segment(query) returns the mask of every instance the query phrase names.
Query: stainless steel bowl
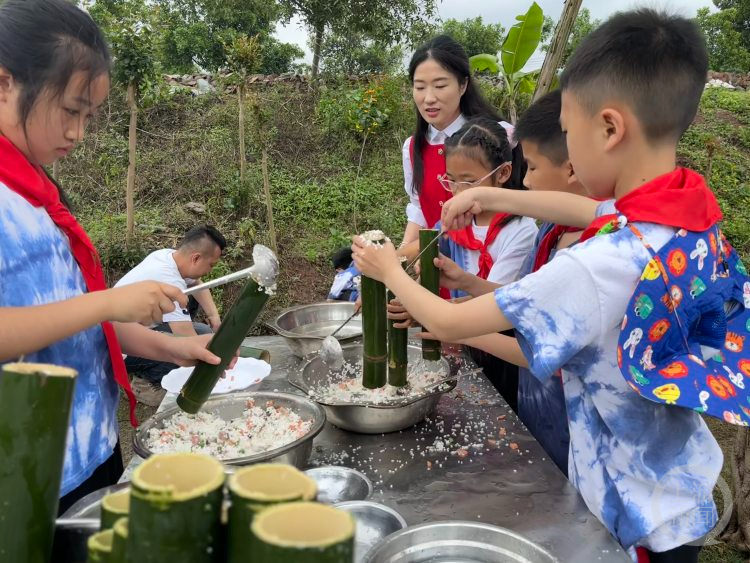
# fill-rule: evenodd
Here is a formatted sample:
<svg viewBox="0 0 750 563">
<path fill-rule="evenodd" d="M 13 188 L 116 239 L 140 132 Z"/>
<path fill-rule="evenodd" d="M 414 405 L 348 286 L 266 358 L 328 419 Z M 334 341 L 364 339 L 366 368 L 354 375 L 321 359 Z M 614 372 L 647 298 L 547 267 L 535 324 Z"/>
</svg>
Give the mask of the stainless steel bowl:
<svg viewBox="0 0 750 563">
<path fill-rule="evenodd" d="M 309 469 L 305 471 L 308 476 L 315 480 L 318 486 L 317 501 L 331 504 L 349 501 L 361 501 L 367 499 L 372 494 L 373 488 L 372 482 L 362 473 L 351 468 L 335 466 L 323 466 Z"/>
<path fill-rule="evenodd" d="M 300 358 L 318 352 L 325 337 L 329 335 L 341 325 L 355 311 L 355 304 L 350 302 L 324 302 L 313 304 L 296 306 L 283 311 L 266 325 L 284 338 L 292 353 Z M 342 342 L 349 342 L 361 336 L 362 332 L 361 317 L 355 317 L 336 335 L 337 339 Z"/>
<path fill-rule="evenodd" d="M 364 561 L 364 557 L 370 550 L 374 546 L 390 535 L 406 527 L 406 522 L 399 513 L 385 505 L 368 501 L 351 501 L 334 504 L 336 508 L 352 513 L 356 521 L 355 550 L 354 562 L 359 563 Z"/>
<path fill-rule="evenodd" d="M 210 399 L 203 405 L 202 410 L 228 420 L 241 416 L 246 407 L 246 402 L 252 398 L 258 405 L 272 400 L 276 406 L 287 407 L 305 420 L 313 420 L 311 430 L 300 439 L 280 447 L 265 452 L 237 458 L 220 460 L 226 465 L 233 466 L 248 465 L 261 462 L 270 462 L 287 463 L 300 468 L 306 467 L 312 451 L 313 439 L 324 427 L 326 416 L 322 408 L 312 401 L 299 395 L 287 393 L 258 391 L 224 396 Z M 162 428 L 166 420 L 178 412 L 183 412 L 177 406 L 152 417 L 140 426 L 134 437 L 133 450 L 144 459 L 153 454 L 146 445 L 149 430 L 153 428 Z"/>
<path fill-rule="evenodd" d="M 337 403 L 317 401 L 325 410 L 328 421 L 342 429 L 360 433 L 373 434 L 393 432 L 407 428 L 423 420 L 436 406 L 443 394 L 455 389 L 456 381 L 451 381 L 442 388 L 426 395 L 414 398 L 405 398 L 398 403 L 374 404 L 361 402 L 355 403 Z M 309 395 L 311 390 L 327 385 L 337 377 L 343 377 L 340 370 L 331 371 L 321 359 L 315 355 L 311 355 L 301 368 L 290 373 L 288 377 L 289 382 Z M 362 345 L 357 343 L 342 347 L 345 361 L 354 364 L 362 358 Z M 443 358 L 439 364 L 439 373 L 445 377 L 456 372 L 457 368 Z M 421 348 L 416 346 L 408 346 L 408 359 L 411 365 L 421 361 Z"/>
<path fill-rule="evenodd" d="M 365 563 L 422 563 L 430 561 L 447 561 L 461 563 L 560 563 L 557 559 L 541 546 L 508 529 L 476 522 L 460 521 L 444 521 L 411 526 L 388 537 L 369 551 L 364 558 Z"/>
</svg>

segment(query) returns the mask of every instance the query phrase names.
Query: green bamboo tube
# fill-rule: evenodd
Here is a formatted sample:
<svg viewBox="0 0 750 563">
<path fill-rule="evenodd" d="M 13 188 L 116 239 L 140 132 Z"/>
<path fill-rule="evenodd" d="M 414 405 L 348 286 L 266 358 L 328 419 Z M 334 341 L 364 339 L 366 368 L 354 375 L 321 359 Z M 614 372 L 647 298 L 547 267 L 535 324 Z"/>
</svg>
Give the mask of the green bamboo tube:
<svg viewBox="0 0 750 563">
<path fill-rule="evenodd" d="M 387 323 L 386 292 L 384 284 L 362 275 L 361 282 L 363 337 L 363 386 L 370 389 L 382 387 L 387 383 Z"/>
<path fill-rule="evenodd" d="M 250 527 L 256 515 L 271 506 L 282 503 L 314 500 L 317 494 L 317 485 L 315 481 L 293 466 L 281 464 L 257 464 L 237 471 L 229 478 L 228 485 L 231 501 L 228 522 L 228 563 L 243 563 L 250 560 L 253 538 L 250 532 Z"/>
<path fill-rule="evenodd" d="M 219 328 L 207 346 L 208 350 L 221 358 L 220 365 L 211 365 L 200 361 L 183 387 L 176 401 L 179 407 L 186 412 L 193 414 L 197 413 L 208 398 L 221 375 L 226 369 L 259 314 L 265 305 L 269 297 L 264 287 L 259 285 L 254 279 L 249 279 L 243 291 L 233 304 Z"/>
<path fill-rule="evenodd" d="M 161 563 L 166 562 L 215 563 L 218 559 L 218 543 L 221 533 L 221 514 L 223 497 L 224 469 L 221 463 L 206 455 L 191 453 L 153 455 L 137 467 L 132 476 L 130 510 L 127 547 L 129 560 L 138 563 Z"/>
<path fill-rule="evenodd" d="M 265 510 L 256 516 L 250 528 L 256 540 L 252 543 L 251 562 L 256 563 L 352 563 L 354 555 L 355 522 L 351 514 L 324 504 L 311 502 L 293 502 L 279 505 Z"/>
<path fill-rule="evenodd" d="M 66 440 L 77 373 L 72 369 L 47 364 L 11 363 L 3 366 L 0 372 L 0 449 L 2 460 L 0 464 L 0 561 L 35 563 L 46 562 L 50 559 L 61 484 Z"/>
<path fill-rule="evenodd" d="M 260 360 L 270 364 L 271 362 L 271 356 L 268 350 L 247 346 L 240 346 L 240 357 L 247 358 L 252 358 Z"/>
<path fill-rule="evenodd" d="M 101 506 L 101 530 L 112 529 L 116 521 L 129 513 L 130 493 L 129 488 L 118 492 L 107 495 L 102 499 Z"/>
<path fill-rule="evenodd" d="M 432 244 L 420 257 L 420 284 L 436 295 L 439 295 L 439 270 L 434 264 L 434 259 L 438 257 L 438 244 L 434 243 L 434 238 L 438 235 L 438 231 L 430 229 L 420 229 L 419 234 L 420 253 L 424 250 L 427 245 Z M 441 345 L 440 341 L 434 340 L 422 340 L 422 355 L 423 359 L 433 361 L 441 360 Z"/>
<path fill-rule="evenodd" d="M 87 543 L 87 563 L 110 563 L 113 543 L 113 531 L 110 529 L 99 532 L 89 537 Z"/>
<path fill-rule="evenodd" d="M 112 528 L 113 533 L 112 550 L 110 557 L 110 563 L 128 563 L 129 560 L 127 554 L 128 528 L 129 517 L 120 517 L 114 524 Z"/>
<path fill-rule="evenodd" d="M 394 327 L 394 324 L 398 321 L 388 320 L 388 383 L 393 386 L 402 387 L 406 385 L 407 381 L 408 356 L 407 355 L 408 329 Z M 388 303 L 396 297 L 392 292 L 388 291 L 387 296 Z M 402 260 L 402 266 L 406 267 L 405 260 Z"/>
</svg>

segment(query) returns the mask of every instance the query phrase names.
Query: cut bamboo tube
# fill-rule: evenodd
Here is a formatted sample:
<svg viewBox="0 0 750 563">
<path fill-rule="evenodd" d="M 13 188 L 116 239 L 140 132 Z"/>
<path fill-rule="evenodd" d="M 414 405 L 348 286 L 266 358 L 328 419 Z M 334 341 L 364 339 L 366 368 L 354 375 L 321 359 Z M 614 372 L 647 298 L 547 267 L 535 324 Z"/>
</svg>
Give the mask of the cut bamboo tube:
<svg viewBox="0 0 750 563">
<path fill-rule="evenodd" d="M 268 350 L 247 346 L 240 346 L 240 357 L 247 358 L 252 358 L 264 361 L 270 364 L 271 362 L 271 356 Z"/>
<path fill-rule="evenodd" d="M 355 522 L 351 514 L 324 504 L 309 502 L 294 502 L 268 508 L 256 516 L 251 527 L 252 533 L 256 539 L 252 544 L 251 557 L 247 560 L 255 563 L 351 563 L 354 559 L 354 544 Z"/>
<path fill-rule="evenodd" d="M 258 284 L 254 279 L 249 279 L 242 293 L 233 304 L 219 328 L 207 346 L 208 350 L 221 358 L 220 364 L 216 365 L 199 362 L 183 387 L 176 401 L 182 410 L 195 415 L 209 397 L 218 380 L 229 364 L 253 324 L 265 305 L 269 297 L 264 287 Z"/>
<path fill-rule="evenodd" d="M 314 500 L 317 494 L 317 485 L 315 481 L 293 466 L 281 464 L 259 464 L 236 471 L 229 479 L 228 485 L 231 501 L 228 522 L 228 563 L 243 563 L 249 560 L 253 537 L 250 533 L 250 527 L 256 515 L 271 506 L 282 503 Z"/>
<path fill-rule="evenodd" d="M 439 295 L 439 270 L 434 264 L 434 259 L 438 257 L 439 248 L 437 244 L 432 244 L 420 257 L 420 281 L 421 285 L 436 295 Z M 434 361 L 440 360 L 441 354 L 441 345 L 440 341 L 434 340 L 422 340 L 422 353 L 423 359 Z M 432 243 L 438 232 L 431 229 L 420 229 L 419 234 L 420 252 L 424 251 L 428 244 Z"/>
<path fill-rule="evenodd" d="M 137 467 L 132 477 L 127 549 L 129 559 L 136 563 L 157 563 L 185 561 L 192 563 L 215 563 L 218 559 L 219 539 L 221 535 L 221 512 L 223 497 L 224 469 L 221 463 L 206 455 L 191 453 L 153 455 Z"/>
<path fill-rule="evenodd" d="M 388 319 L 388 383 L 393 386 L 402 387 L 406 385 L 407 381 L 408 355 L 407 357 L 408 329 L 393 327 L 396 321 Z M 392 292 L 387 291 L 387 300 L 388 303 L 396 297 Z M 402 261 L 402 267 L 406 266 L 405 257 Z"/>
<path fill-rule="evenodd" d="M 104 496 L 101 503 L 101 531 L 112 528 L 117 520 L 128 515 L 129 511 L 130 493 L 129 489 L 124 490 Z"/>
<path fill-rule="evenodd" d="M 89 537 L 87 543 L 87 563 L 110 563 L 113 543 L 113 531 L 110 529 L 99 532 Z"/>
<path fill-rule="evenodd" d="M 129 559 L 127 553 L 128 529 L 128 517 L 120 517 L 114 524 L 112 529 L 113 533 L 112 551 L 110 557 L 110 563 L 129 563 Z"/>
<path fill-rule="evenodd" d="M 0 375 L 0 449 L 2 456 L 0 467 L 0 561 L 42 563 L 50 560 L 62 476 L 66 442 L 77 373 L 72 369 L 47 364 L 11 363 L 3 366 Z"/>
<path fill-rule="evenodd" d="M 387 325 L 386 292 L 384 284 L 362 275 L 361 284 L 363 339 L 363 386 L 372 389 L 382 387 L 387 383 Z"/>
</svg>

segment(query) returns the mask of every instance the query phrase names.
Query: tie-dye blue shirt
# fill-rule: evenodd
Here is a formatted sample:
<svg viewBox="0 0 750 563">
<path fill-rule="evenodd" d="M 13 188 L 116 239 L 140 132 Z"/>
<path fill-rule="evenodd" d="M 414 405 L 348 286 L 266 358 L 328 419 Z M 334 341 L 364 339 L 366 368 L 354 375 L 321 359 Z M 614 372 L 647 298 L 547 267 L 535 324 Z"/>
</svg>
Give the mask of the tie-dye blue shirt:
<svg viewBox="0 0 750 563">
<path fill-rule="evenodd" d="M 495 291 L 496 303 L 513 325 L 534 376 L 544 381 L 561 368 L 569 422 L 570 436 L 569 476 L 588 506 L 625 548 L 641 545 L 659 553 L 687 543 L 709 533 L 717 521 L 712 492 L 722 466 L 722 452 L 700 415 L 688 409 L 669 407 L 643 399 L 630 388 L 618 369 L 616 355 L 619 329 L 630 298 L 651 255 L 628 228 L 598 237 L 557 253 L 554 259 L 537 272 Z M 656 251 L 674 235 L 674 229 L 651 224 L 636 225 Z"/>
<path fill-rule="evenodd" d="M 67 237 L 53 222 L 43 208 L 35 208 L 18 195 L 0 183 L 0 223 L 3 233 L 0 239 L 0 307 L 19 307 L 45 304 L 79 296 L 87 291 L 83 277 L 70 249 Z M 73 490 L 89 477 L 97 467 L 112 455 L 117 439 L 117 416 L 118 389 L 113 378 L 107 345 L 101 327 L 95 326 L 25 357 L 26 361 L 56 364 L 70 367 L 78 371 L 71 421 L 68 430 L 61 496 Z"/>
</svg>

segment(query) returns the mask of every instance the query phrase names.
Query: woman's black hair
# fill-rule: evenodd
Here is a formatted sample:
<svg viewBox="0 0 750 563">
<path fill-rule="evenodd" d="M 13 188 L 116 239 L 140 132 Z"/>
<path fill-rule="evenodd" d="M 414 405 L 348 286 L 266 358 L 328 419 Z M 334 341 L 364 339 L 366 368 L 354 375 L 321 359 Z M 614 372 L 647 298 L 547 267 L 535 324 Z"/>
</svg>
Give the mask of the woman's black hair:
<svg viewBox="0 0 750 563">
<path fill-rule="evenodd" d="M 109 50 L 102 32 L 88 14 L 68 0 L 8 0 L 0 3 L 0 65 L 8 71 L 21 88 L 18 111 L 24 131 L 30 114 L 41 93 L 47 91 L 54 100 L 62 96 L 73 74 L 79 71 L 86 71 L 89 84 L 99 76 L 110 73 L 111 66 Z M 61 191 L 62 200 L 66 200 Z"/>
<path fill-rule="evenodd" d="M 498 122 L 503 120 L 497 111 L 485 100 L 474 81 L 470 70 L 469 59 L 463 47 L 449 35 L 439 35 L 418 48 L 413 55 L 409 65 L 409 77 L 412 84 L 417 67 L 426 60 L 433 59 L 444 69 L 454 75 L 461 85 L 466 84 L 466 89 L 460 100 L 460 112 L 467 119 L 479 116 L 488 117 Z M 412 190 L 418 195 L 421 191 L 424 178 L 422 158 L 423 147 L 427 138 L 428 124 L 419 111 L 416 107 L 416 127 L 413 136 L 413 156 L 412 161 L 413 175 Z M 523 155 L 519 144 L 513 151 L 513 174 L 509 182 L 517 187 L 522 185 L 524 166 Z"/>
<path fill-rule="evenodd" d="M 498 122 L 492 118 L 480 116 L 467 121 L 456 133 L 447 139 L 445 144 L 446 158 L 452 153 L 460 151 L 469 157 L 480 161 L 491 171 L 507 162 L 513 162 L 513 153 L 506 129 Z M 513 183 L 513 172 L 510 178 L 503 184 L 503 188 L 516 189 L 525 189 L 522 185 Z M 511 216 L 500 224 L 503 226 L 518 216 Z"/>
</svg>

